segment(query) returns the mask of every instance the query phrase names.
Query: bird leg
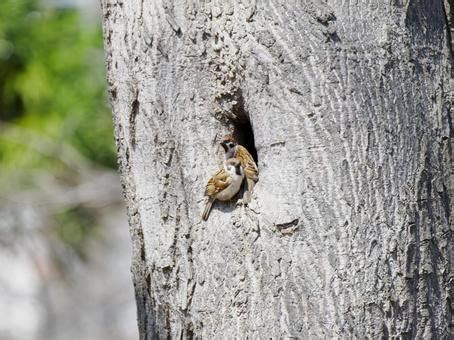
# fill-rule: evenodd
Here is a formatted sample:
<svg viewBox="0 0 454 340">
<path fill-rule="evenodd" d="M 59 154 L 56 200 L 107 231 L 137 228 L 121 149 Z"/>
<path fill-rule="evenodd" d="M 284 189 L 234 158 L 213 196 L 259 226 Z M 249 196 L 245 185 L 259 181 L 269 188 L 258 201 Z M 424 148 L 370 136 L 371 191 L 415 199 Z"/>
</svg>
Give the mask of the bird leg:
<svg viewBox="0 0 454 340">
<path fill-rule="evenodd" d="M 249 204 L 251 200 L 252 193 L 255 183 L 255 181 L 251 179 L 247 178 L 246 179 L 246 189 L 243 196 L 243 201 L 245 205 Z"/>
</svg>

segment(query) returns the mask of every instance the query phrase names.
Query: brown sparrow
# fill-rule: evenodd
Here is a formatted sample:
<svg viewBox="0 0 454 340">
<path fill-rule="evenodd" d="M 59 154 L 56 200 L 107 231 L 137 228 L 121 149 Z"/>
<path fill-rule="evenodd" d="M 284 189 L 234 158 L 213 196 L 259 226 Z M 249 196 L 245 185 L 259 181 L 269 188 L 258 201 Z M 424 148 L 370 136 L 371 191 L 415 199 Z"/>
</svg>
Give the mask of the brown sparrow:
<svg viewBox="0 0 454 340">
<path fill-rule="evenodd" d="M 244 194 L 243 202 L 246 204 L 250 202 L 253 189 L 255 184 L 258 180 L 259 171 L 257 166 L 252 156 L 245 147 L 238 144 L 232 136 L 228 135 L 222 139 L 221 144 L 225 152 L 225 159 L 227 160 L 233 157 L 239 159 L 243 168 L 247 183 L 247 189 Z"/>
<path fill-rule="evenodd" d="M 202 220 L 207 220 L 214 200 L 227 201 L 237 194 L 240 189 L 244 176 L 243 168 L 242 168 L 240 160 L 236 158 L 230 158 L 225 160 L 223 168 L 219 169 L 208 181 L 205 191 L 205 196 L 208 196 L 208 202 L 207 202 L 202 215 Z"/>
</svg>

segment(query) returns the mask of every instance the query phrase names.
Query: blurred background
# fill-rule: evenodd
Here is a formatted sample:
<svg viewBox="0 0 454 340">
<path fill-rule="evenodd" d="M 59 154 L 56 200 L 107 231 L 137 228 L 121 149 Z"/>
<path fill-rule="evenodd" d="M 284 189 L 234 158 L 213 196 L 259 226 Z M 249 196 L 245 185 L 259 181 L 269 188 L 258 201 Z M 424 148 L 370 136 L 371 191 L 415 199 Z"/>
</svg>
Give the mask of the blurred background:
<svg viewBox="0 0 454 340">
<path fill-rule="evenodd" d="M 106 93 L 99 2 L 95 0 L 0 0 L 0 340 L 19 339 L 136 339 L 137 335 L 135 303 L 130 273 L 130 243 L 125 209 L 122 200 L 119 177 L 117 173 L 111 116 Z"/>
</svg>

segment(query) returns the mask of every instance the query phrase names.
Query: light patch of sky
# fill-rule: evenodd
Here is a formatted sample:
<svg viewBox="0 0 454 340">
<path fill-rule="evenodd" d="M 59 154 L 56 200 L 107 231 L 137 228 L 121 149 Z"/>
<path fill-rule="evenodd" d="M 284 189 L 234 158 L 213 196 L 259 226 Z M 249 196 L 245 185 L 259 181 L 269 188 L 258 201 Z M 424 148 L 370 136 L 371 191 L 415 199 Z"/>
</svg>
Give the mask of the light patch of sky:
<svg viewBox="0 0 454 340">
<path fill-rule="evenodd" d="M 100 4 L 99 0 L 40 0 L 46 5 L 58 8 L 74 8 L 79 9 L 82 15 L 83 19 L 100 22 L 101 15 L 101 11 Z"/>
</svg>

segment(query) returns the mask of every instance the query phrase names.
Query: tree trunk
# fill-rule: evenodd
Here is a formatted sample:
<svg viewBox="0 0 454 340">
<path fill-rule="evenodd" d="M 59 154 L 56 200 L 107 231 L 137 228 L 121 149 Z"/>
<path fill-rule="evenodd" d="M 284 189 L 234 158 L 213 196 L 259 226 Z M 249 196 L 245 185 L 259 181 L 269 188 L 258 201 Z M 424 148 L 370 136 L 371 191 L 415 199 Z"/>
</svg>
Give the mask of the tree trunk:
<svg viewBox="0 0 454 340">
<path fill-rule="evenodd" d="M 220 1 L 140 1 L 102 0 L 107 69 L 121 173 L 128 208 L 133 246 L 132 274 L 135 286 L 141 339 L 168 338 L 359 338 L 447 339 L 452 333 L 452 315 L 454 304 L 452 231 L 450 227 L 450 126 L 448 98 L 451 67 L 450 41 L 442 0 L 344 1 Z M 260 175 L 250 206 L 237 206 L 233 203 L 216 203 L 207 222 L 201 221 L 206 181 L 222 162 L 218 140 L 230 131 L 257 156 Z"/>
</svg>

